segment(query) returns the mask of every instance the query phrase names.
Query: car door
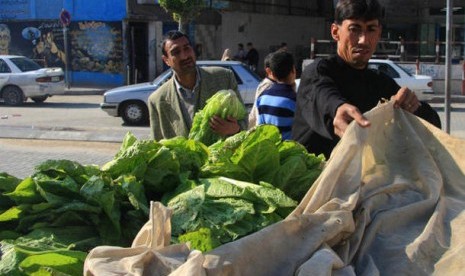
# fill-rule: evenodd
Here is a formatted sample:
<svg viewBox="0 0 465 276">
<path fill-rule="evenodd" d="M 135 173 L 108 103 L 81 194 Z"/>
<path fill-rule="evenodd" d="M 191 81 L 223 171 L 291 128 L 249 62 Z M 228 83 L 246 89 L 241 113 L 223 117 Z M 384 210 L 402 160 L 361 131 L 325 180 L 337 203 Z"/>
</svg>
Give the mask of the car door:
<svg viewBox="0 0 465 276">
<path fill-rule="evenodd" d="M 6 62 L 2 59 L 0 59 L 0 89 L 5 85 L 7 84 L 11 74 L 11 70 Z"/>
<path fill-rule="evenodd" d="M 231 69 L 234 72 L 240 93 L 245 105 L 248 106 L 252 106 L 254 102 L 255 98 L 255 93 L 260 80 L 249 69 L 244 66 L 240 65 L 233 65 Z"/>
</svg>

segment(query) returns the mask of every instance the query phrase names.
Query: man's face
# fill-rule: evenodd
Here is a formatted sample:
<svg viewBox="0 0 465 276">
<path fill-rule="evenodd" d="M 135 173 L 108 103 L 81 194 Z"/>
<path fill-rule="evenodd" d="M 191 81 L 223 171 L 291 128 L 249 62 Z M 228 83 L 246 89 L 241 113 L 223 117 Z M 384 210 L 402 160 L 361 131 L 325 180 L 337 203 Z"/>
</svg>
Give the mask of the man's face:
<svg viewBox="0 0 465 276">
<path fill-rule="evenodd" d="M 186 37 L 182 37 L 175 40 L 168 40 L 165 45 L 165 50 L 167 54 L 162 56 L 165 63 L 173 69 L 178 75 L 185 73 L 195 72 L 196 59 L 194 50 Z"/>
<path fill-rule="evenodd" d="M 343 21 L 341 25 L 333 23 L 331 27 L 331 32 L 333 39 L 337 41 L 337 53 L 342 58 L 351 66 L 358 69 L 362 69 L 365 68 L 376 49 L 377 44 L 381 36 L 381 26 L 378 19 L 368 21 L 347 19 Z"/>
<path fill-rule="evenodd" d="M 8 54 L 9 47 L 10 41 L 10 36 L 9 32 L 5 31 L 0 31 L 0 54 Z"/>
</svg>

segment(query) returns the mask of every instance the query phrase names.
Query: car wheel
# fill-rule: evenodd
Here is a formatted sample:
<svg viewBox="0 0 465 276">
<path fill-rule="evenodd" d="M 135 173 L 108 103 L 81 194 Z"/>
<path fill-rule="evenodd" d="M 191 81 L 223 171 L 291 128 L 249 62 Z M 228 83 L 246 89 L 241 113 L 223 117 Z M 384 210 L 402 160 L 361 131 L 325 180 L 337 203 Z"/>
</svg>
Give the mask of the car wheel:
<svg viewBox="0 0 465 276">
<path fill-rule="evenodd" d="M 123 105 L 121 109 L 121 115 L 124 122 L 129 125 L 139 125 L 144 124 L 148 122 L 148 109 L 146 105 L 144 103 L 140 102 L 128 102 Z"/>
<path fill-rule="evenodd" d="M 45 101 L 48 97 L 49 96 L 44 95 L 42 96 L 31 97 L 32 100 L 37 103 L 41 103 Z"/>
<path fill-rule="evenodd" d="M 13 105 L 13 106 L 17 105 L 21 105 L 25 100 L 24 94 L 20 88 L 13 86 L 8 86 L 3 89 L 2 97 L 7 105 Z"/>
</svg>

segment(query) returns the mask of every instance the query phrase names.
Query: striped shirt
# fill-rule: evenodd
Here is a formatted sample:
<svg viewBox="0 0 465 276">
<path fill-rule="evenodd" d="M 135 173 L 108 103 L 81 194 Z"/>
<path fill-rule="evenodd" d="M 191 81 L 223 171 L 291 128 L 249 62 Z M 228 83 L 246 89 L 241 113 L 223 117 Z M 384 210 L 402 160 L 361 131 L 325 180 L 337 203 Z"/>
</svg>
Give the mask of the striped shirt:
<svg viewBox="0 0 465 276">
<path fill-rule="evenodd" d="M 257 124 L 269 124 L 277 126 L 281 133 L 283 141 L 291 139 L 291 133 L 294 117 L 296 98 L 296 94 L 291 85 L 279 83 L 274 83 L 261 94 L 257 100 L 256 103 L 258 111 L 258 119 Z"/>
</svg>

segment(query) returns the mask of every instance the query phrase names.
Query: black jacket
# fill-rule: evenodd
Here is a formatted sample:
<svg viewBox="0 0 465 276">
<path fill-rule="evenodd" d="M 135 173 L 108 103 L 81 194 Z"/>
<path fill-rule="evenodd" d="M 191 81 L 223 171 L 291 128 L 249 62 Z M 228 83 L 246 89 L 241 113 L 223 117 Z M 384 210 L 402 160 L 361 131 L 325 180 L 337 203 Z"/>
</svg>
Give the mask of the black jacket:
<svg viewBox="0 0 465 276">
<path fill-rule="evenodd" d="M 309 152 L 317 154 L 323 153 L 327 159 L 340 138 L 334 134 L 333 120 L 337 109 L 341 104 L 346 103 L 354 105 L 363 113 L 372 109 L 383 99 L 389 100 L 400 88 L 394 80 L 386 75 L 370 69 L 356 70 L 348 65 L 339 56 L 332 56 L 325 59 L 317 59 L 303 70 L 297 96 L 295 117 L 292 132 L 292 138 L 305 146 Z M 426 103 L 422 103 L 422 107 L 416 112 L 422 117 L 432 117 L 426 119 L 436 125 L 440 120 L 436 112 Z"/>
</svg>

